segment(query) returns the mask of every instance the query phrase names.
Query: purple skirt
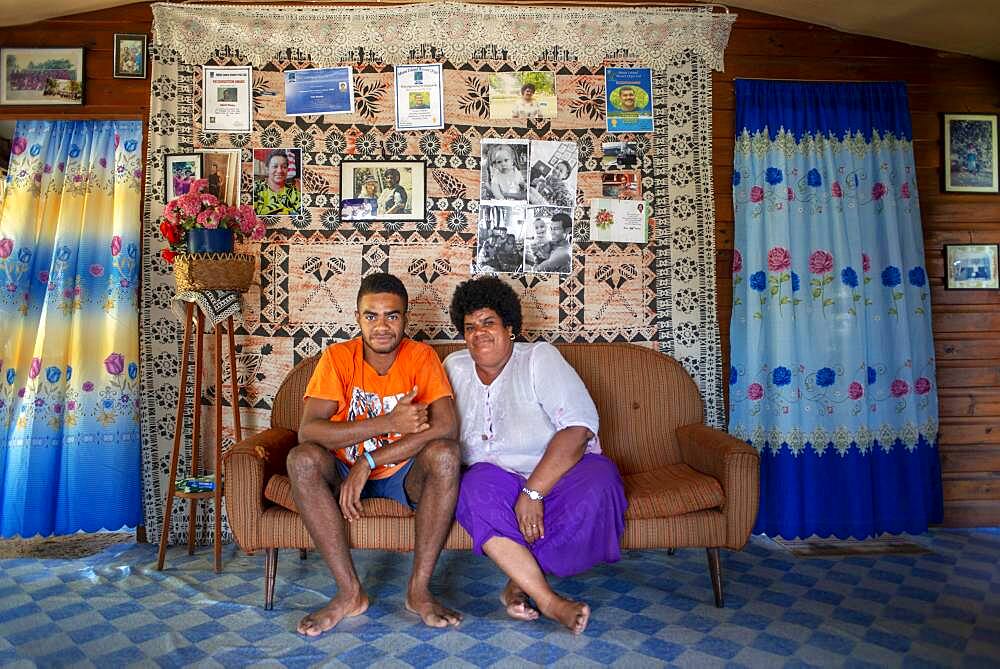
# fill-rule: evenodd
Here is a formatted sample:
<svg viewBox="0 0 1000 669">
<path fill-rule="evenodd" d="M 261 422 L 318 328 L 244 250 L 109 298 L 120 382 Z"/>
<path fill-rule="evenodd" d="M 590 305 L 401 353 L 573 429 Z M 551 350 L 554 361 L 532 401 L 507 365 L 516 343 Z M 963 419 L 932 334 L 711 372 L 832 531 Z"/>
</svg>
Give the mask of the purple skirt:
<svg viewBox="0 0 1000 669">
<path fill-rule="evenodd" d="M 490 463 L 481 462 L 473 465 L 463 475 L 456 512 L 456 519 L 472 537 L 475 553 L 483 554 L 482 545 L 494 536 L 505 537 L 527 547 L 544 572 L 563 577 L 581 573 L 602 562 L 617 562 L 620 558 L 620 542 L 624 529 L 624 514 L 627 506 L 622 480 L 614 463 L 602 455 L 586 454 L 555 485 L 544 499 L 544 519 L 545 537 L 529 545 L 520 532 L 513 508 L 527 479 Z"/>
</svg>

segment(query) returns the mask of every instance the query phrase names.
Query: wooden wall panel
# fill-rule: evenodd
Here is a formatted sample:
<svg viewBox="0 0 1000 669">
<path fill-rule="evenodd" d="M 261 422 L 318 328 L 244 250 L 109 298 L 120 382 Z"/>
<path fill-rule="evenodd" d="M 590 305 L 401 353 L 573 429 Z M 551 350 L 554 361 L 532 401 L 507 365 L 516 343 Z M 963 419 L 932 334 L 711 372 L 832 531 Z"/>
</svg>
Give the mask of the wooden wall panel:
<svg viewBox="0 0 1000 669">
<path fill-rule="evenodd" d="M 941 452 L 945 475 L 946 525 L 1000 525 L 1000 357 L 1000 293 L 958 293 L 943 290 L 943 243 L 1000 242 L 1000 196 L 944 194 L 940 192 L 941 112 L 1000 112 L 1000 64 L 944 52 L 840 32 L 792 20 L 740 10 L 726 54 L 726 71 L 714 73 L 714 166 L 717 225 L 718 308 L 724 351 L 728 352 L 731 293 L 731 265 L 734 229 L 730 183 L 735 109 L 733 78 L 742 77 L 819 80 L 905 80 L 908 85 L 914 132 L 914 148 L 935 328 L 942 423 Z M 148 114 L 149 81 L 116 80 L 111 77 L 111 52 L 114 32 L 150 32 L 152 16 L 148 3 L 137 4 L 46 21 L 26 26 L 0 28 L 0 44 L 7 46 L 55 46 L 82 45 L 88 47 L 86 104 L 82 107 L 0 107 L 0 119 L 31 118 L 145 118 Z"/>
</svg>

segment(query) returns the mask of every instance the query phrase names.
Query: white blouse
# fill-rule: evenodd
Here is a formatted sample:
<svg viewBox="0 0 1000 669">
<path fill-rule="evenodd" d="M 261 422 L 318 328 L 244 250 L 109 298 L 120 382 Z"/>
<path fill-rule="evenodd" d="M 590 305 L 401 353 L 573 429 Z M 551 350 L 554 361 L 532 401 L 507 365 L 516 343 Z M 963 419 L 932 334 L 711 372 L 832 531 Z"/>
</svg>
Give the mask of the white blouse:
<svg viewBox="0 0 1000 669">
<path fill-rule="evenodd" d="M 468 465 L 486 461 L 528 478 L 544 454 L 550 440 L 557 431 L 572 426 L 585 426 L 595 435 L 587 444 L 586 453 L 601 453 L 598 434 L 599 422 L 596 407 L 585 386 L 573 368 L 550 343 L 514 343 L 513 354 L 491 385 L 484 385 L 476 373 L 472 357 L 466 349 L 450 354 L 443 363 L 455 395 L 459 417 L 463 462 Z"/>
</svg>

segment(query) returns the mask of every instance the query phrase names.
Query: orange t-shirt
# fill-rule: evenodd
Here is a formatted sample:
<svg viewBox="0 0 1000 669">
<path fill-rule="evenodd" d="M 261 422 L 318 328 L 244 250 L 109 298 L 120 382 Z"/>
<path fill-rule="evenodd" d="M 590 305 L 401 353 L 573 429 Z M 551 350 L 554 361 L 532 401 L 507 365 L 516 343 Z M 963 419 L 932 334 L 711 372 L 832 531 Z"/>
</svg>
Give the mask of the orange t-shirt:
<svg viewBox="0 0 1000 669">
<path fill-rule="evenodd" d="M 331 417 L 330 421 L 356 421 L 374 417 L 391 411 L 402 397 L 417 385 L 418 391 L 414 401 L 429 404 L 443 397 L 452 397 L 453 393 L 440 359 L 431 347 L 404 337 L 400 344 L 397 356 L 387 374 L 380 376 L 363 358 L 363 341 L 357 338 L 329 346 L 322 355 L 306 389 L 304 396 L 337 402 L 337 412 Z M 398 433 L 376 435 L 362 443 L 335 450 L 335 456 L 351 466 L 361 454 L 360 447 L 370 452 L 389 445 L 401 437 Z M 406 460 L 397 463 L 379 466 L 370 474 L 370 479 L 389 478 Z"/>
</svg>

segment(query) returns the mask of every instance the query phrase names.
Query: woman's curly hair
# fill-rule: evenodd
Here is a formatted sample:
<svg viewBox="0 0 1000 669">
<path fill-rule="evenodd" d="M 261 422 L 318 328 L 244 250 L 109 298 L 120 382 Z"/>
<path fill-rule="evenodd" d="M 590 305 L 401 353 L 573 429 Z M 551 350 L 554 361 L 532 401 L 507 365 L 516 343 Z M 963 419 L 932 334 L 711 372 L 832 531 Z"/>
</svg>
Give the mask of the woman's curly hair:
<svg viewBox="0 0 1000 669">
<path fill-rule="evenodd" d="M 522 322 L 521 303 L 515 292 L 508 284 L 493 276 L 483 276 L 460 283 L 452 298 L 450 306 L 450 319 L 460 333 L 464 333 L 464 316 L 487 307 L 496 312 L 500 317 L 504 326 L 510 326 L 515 335 L 520 333 Z"/>
</svg>

